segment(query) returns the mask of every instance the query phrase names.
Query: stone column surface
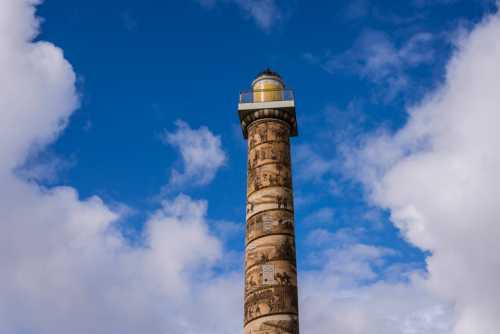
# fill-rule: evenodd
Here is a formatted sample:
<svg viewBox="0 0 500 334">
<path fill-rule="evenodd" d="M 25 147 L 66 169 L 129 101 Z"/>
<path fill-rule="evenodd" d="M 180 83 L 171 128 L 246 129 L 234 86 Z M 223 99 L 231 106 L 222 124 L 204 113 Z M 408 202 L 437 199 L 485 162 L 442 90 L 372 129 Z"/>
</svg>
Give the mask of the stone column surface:
<svg viewBox="0 0 500 334">
<path fill-rule="evenodd" d="M 275 118 L 261 117 L 247 126 L 248 140 L 248 164 L 247 187 L 246 225 L 245 276 L 244 311 L 244 334 L 299 334 L 296 257 L 294 231 L 294 217 L 290 149 L 291 126 L 288 122 Z"/>
</svg>

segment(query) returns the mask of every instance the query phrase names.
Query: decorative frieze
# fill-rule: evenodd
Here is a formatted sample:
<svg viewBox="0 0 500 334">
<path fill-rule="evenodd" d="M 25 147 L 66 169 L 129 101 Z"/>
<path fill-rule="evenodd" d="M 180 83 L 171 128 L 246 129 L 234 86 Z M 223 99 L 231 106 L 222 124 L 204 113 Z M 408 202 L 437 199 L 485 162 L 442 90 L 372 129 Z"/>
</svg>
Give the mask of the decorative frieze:
<svg viewBox="0 0 500 334">
<path fill-rule="evenodd" d="M 294 231 L 293 212 L 285 210 L 278 209 L 274 210 L 271 210 L 254 215 L 248 219 L 246 226 L 246 243 L 248 243 L 255 239 L 266 235 L 277 234 L 293 235 Z"/>
</svg>

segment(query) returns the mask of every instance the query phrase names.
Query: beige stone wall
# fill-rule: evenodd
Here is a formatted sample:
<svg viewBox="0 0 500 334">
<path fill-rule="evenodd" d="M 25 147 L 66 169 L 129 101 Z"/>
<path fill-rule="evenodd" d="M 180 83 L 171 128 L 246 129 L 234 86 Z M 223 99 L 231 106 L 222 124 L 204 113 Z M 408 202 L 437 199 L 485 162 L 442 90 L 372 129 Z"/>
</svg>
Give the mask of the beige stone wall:
<svg viewBox="0 0 500 334">
<path fill-rule="evenodd" d="M 274 119 L 262 119 L 251 124 L 248 129 L 248 173 L 247 188 L 246 227 L 245 282 L 245 303 L 244 308 L 245 334 L 298 334 L 298 313 L 297 280 L 295 249 L 293 199 L 289 136 L 290 130 L 288 123 Z"/>
</svg>

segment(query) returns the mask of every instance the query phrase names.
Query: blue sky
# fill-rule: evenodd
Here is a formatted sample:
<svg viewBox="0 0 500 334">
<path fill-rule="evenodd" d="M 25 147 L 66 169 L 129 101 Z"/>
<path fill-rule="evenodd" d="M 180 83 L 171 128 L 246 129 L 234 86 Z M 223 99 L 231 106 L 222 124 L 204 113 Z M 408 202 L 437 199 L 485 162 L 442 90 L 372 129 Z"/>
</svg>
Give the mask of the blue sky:
<svg viewBox="0 0 500 334">
<path fill-rule="evenodd" d="M 236 106 L 239 90 L 248 89 L 257 72 L 268 66 L 277 70 L 296 93 L 300 132 L 300 136 L 294 140 L 295 186 L 297 196 L 310 199 L 297 209 L 300 262 L 304 262 L 309 250 L 303 242 L 311 230 L 321 227 L 332 232 L 344 227 L 357 227 L 369 230 L 369 242 L 399 249 L 402 257 L 394 260 L 423 261 L 422 253 L 403 242 L 382 211 L 367 205 L 358 186 L 343 174 L 342 159 L 336 146 L 355 144 L 363 134 L 379 127 L 396 130 L 406 119 L 405 105 L 413 102 L 443 79 L 444 66 L 450 52 L 450 34 L 460 27 L 475 23 L 487 12 L 483 3 L 471 1 L 426 5 L 388 1 L 326 1 L 313 4 L 297 1 L 273 4 L 274 18 L 263 26 L 256 18 L 232 2 L 201 6 L 195 1 L 146 1 L 139 3 L 132 1 L 109 2 L 97 4 L 87 1 L 48 1 L 39 7 L 38 14 L 45 19 L 39 39 L 51 41 L 62 48 L 77 73 L 82 107 L 72 116 L 69 126 L 49 151 L 70 163 L 71 167 L 62 171 L 55 183 L 74 185 L 84 198 L 94 194 L 133 207 L 136 215 L 143 215 L 156 206 L 154 199 L 168 179 L 169 168 L 179 163 L 179 155 L 173 147 L 166 147 L 160 138 L 164 131 L 173 131 L 179 118 L 195 129 L 205 125 L 220 138 L 229 158 L 210 185 L 179 190 L 208 200 L 210 218 L 243 224 L 246 165 L 246 148 L 238 128 Z M 397 64 L 381 64 L 365 75 L 362 68 L 371 52 L 361 39 L 387 44 L 395 54 L 416 34 L 431 34 L 431 38 L 409 51 L 425 59 L 410 66 L 405 59 L 397 60 Z M 309 163 L 297 164 L 297 159 L 310 159 L 309 153 L 297 158 L 298 146 L 312 150 L 323 162 L 331 162 L 331 168 L 304 179 Z M 304 218 L 326 208 L 332 213 L 320 222 L 305 222 Z M 404 77 L 410 82 L 400 88 L 389 88 L 388 80 Z M 230 247 L 242 250 L 241 235 L 232 239 Z M 335 191 L 331 191 L 330 182 L 335 182 Z"/>
<path fill-rule="evenodd" d="M 494 316 L 477 316 L 485 308 L 500 309 L 498 302 L 457 296 L 444 287 L 447 279 L 467 272 L 457 262 L 471 263 L 465 254 L 461 261 L 451 261 L 448 247 L 461 245 L 480 218 L 486 231 L 497 220 L 482 217 L 480 207 L 494 217 L 495 191 L 476 207 L 457 200 L 464 191 L 476 192 L 488 171 L 468 169 L 467 161 L 475 161 L 465 149 L 474 144 L 486 148 L 496 141 L 494 135 L 478 143 L 480 134 L 489 134 L 488 121 L 477 125 L 467 117 L 481 108 L 490 112 L 480 120 L 495 120 L 495 93 L 482 98 L 466 95 L 489 90 L 471 73 L 482 72 L 481 59 L 498 51 L 493 43 L 484 42 L 497 28 L 488 18 L 499 19 L 493 0 L 334 1 L 223 0 L 141 1 L 49 0 L 37 5 L 29 1 L 8 1 L 0 18 L 0 40 L 9 59 L 28 59 L 26 66 L 0 61 L 4 74 L 0 104 L 14 111 L 5 120 L 0 157 L 6 160 L 3 198 L 19 199 L 19 211 L 0 205 L 5 228 L 12 228 L 13 213 L 34 212 L 31 221 L 44 240 L 57 240 L 38 247 L 53 250 L 35 260 L 36 249 L 10 262 L 17 277 L 33 275 L 54 293 L 41 294 L 18 284 L 20 279 L 5 280 L 6 303 L 0 302 L 0 333 L 43 333 L 82 329 L 97 316 L 87 310 L 98 303 L 102 333 L 151 331 L 160 333 L 195 332 L 204 327 L 207 333 L 227 333 L 239 330 L 246 177 L 246 144 L 241 135 L 236 111 L 239 91 L 247 89 L 257 73 L 268 66 L 277 71 L 295 92 L 300 136 L 292 140 L 298 256 L 303 333 L 359 333 L 372 328 L 373 333 L 430 333 L 441 334 L 496 333 L 500 326 Z M 62 279 L 43 275 L 28 263 L 38 262 L 47 271 L 67 248 L 75 268 L 60 267 Z M 34 318 L 30 315 L 48 302 L 67 306 L 57 310 L 69 322 L 57 327 L 58 317 L 46 314 Z M 485 284 L 481 279 L 499 260 L 488 257 L 477 278 L 467 277 L 457 289 Z M 31 54 L 10 39 L 37 49 L 62 50 L 65 58 Z M 106 296 L 75 303 L 55 295 L 87 295 L 89 291 Z M 194 321 L 200 305 L 221 309 Z M 10 246 L 22 241 L 20 232 L 13 232 Z M 124 329 L 109 319 L 127 318 Z M 130 310 L 114 306 L 135 300 Z M 228 313 L 236 315 L 227 324 L 219 322 Z M 92 247 L 79 245 L 80 238 L 87 238 Z M 435 194 L 437 209 L 426 200 Z M 37 31 L 33 11 L 42 21 Z M 17 304 L 18 296 L 25 296 L 29 302 Z M 69 287 L 72 275 L 77 275 L 75 286 Z M 471 295 L 488 296 L 471 288 Z M 470 131 L 478 137 L 457 136 Z M 477 245 L 474 255 L 486 252 Z M 17 254 L 14 245 L 5 254 Z M 391 295 L 379 305 L 375 300 Z M 161 284 L 179 287 L 172 291 Z M 148 287 L 138 289 L 139 280 Z M 143 298 L 154 306 L 143 306 Z M 178 301 L 192 299 L 193 305 Z M 383 307 L 389 314 L 377 314 Z"/>
</svg>

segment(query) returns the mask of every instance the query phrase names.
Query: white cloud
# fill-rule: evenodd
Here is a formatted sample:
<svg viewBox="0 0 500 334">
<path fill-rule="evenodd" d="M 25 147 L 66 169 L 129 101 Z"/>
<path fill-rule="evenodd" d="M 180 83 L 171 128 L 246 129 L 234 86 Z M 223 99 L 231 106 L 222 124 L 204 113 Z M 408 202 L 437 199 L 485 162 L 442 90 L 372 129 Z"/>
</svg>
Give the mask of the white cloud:
<svg viewBox="0 0 500 334">
<path fill-rule="evenodd" d="M 269 31 L 275 24 L 283 19 L 283 15 L 282 11 L 278 5 L 276 0 L 196 0 L 203 6 L 208 7 L 212 7 L 219 3 L 227 2 L 228 3 L 234 3 L 243 11 L 244 15 L 253 19 L 258 27 L 265 31 Z"/>
<path fill-rule="evenodd" d="M 344 244 L 355 243 L 359 236 L 363 234 L 364 230 L 360 229 L 343 228 L 338 230 L 334 233 L 324 228 L 319 228 L 311 231 L 306 238 L 306 242 L 309 246 L 317 248 L 318 247 L 324 247 L 326 246 L 331 247 L 331 245 L 340 244 Z"/>
<path fill-rule="evenodd" d="M 242 9 L 248 15 L 254 19 L 256 23 L 261 29 L 265 30 L 269 30 L 274 24 L 282 19 L 282 15 L 281 11 L 277 5 L 275 0 L 234 0 Z"/>
<path fill-rule="evenodd" d="M 27 43 L 37 34 L 38 21 L 31 18 L 34 10 L 31 4 L 36 1 L 3 1 L 0 13 L 0 65 L 2 76 L 0 83 L 0 111 L 0 123 L 2 127 L 2 139 L 0 143 L 0 158 L 2 171 L 8 170 L 22 163 L 31 152 L 44 146 L 54 139 L 67 122 L 69 116 L 77 105 L 78 101 L 74 87 L 75 75 L 69 63 L 64 59 L 62 50 L 46 42 Z"/>
<path fill-rule="evenodd" d="M 313 212 L 305 217 L 303 221 L 306 223 L 315 224 L 332 224 L 334 220 L 335 210 L 329 207 L 323 207 Z"/>
<path fill-rule="evenodd" d="M 227 159 L 226 155 L 221 146 L 221 142 L 220 137 L 215 135 L 206 127 L 201 127 L 198 129 L 191 129 L 188 124 L 182 121 L 176 121 L 177 128 L 175 132 L 166 132 L 163 137 L 165 142 L 175 147 L 180 151 L 183 163 L 183 172 L 173 169 L 169 181 L 168 188 L 175 188 L 189 184 L 198 185 L 206 185 L 212 181 L 220 167 L 222 167 Z"/>
<path fill-rule="evenodd" d="M 34 186 L 11 180 L 7 187 L 10 196 L 1 190 L 0 216 L 2 223 L 0 263 L 0 282 L 2 298 L 0 302 L 0 333 L 34 332 L 39 333 L 110 333 L 114 332 L 127 333 L 149 332 L 166 333 L 194 333 L 199 332 L 220 333 L 229 328 L 236 330 L 240 325 L 242 311 L 238 309 L 241 288 L 241 277 L 231 274 L 221 277 L 214 274 L 214 267 L 221 261 L 222 253 L 221 242 L 210 234 L 206 221 L 206 202 L 193 200 L 183 195 L 164 203 L 145 224 L 144 247 L 131 247 L 111 224 L 119 215 L 112 211 L 99 199 L 94 197 L 84 201 L 79 200 L 75 191 L 70 188 L 36 190 Z M 232 320 L 228 324 L 224 318 L 229 314 Z"/>
<path fill-rule="evenodd" d="M 370 3 L 366 0 L 352 0 L 347 3 L 344 9 L 342 14 L 348 19 L 353 20 L 363 18 L 369 15 L 370 13 L 371 8 Z"/>
<path fill-rule="evenodd" d="M 309 182 L 322 187 L 323 193 L 317 193 L 311 197 L 304 193 L 296 192 L 296 201 L 299 206 L 304 206 L 304 204 L 309 204 L 313 201 L 318 199 L 317 195 L 329 193 L 335 196 L 340 196 L 343 190 L 339 185 L 340 180 L 336 178 L 336 174 L 339 170 L 338 163 L 335 159 L 320 153 L 317 147 L 307 144 L 296 145 L 293 151 L 293 156 L 294 170 L 296 173 L 296 181 L 301 182 Z M 344 133 L 341 129 L 338 134 L 333 131 L 329 133 L 320 134 L 322 142 L 330 142 L 329 134 L 333 134 L 336 140 L 341 140 L 352 128 L 344 128 Z M 325 116 L 322 121 L 328 122 Z"/>
<path fill-rule="evenodd" d="M 438 300 L 426 289 L 424 276 L 416 270 L 398 272 L 399 280 L 391 280 L 388 276 L 396 265 L 387 266 L 388 258 L 397 254 L 392 250 L 358 243 L 353 238 L 337 237 L 331 235 L 339 246 L 321 251 L 313 260 L 322 265 L 318 270 L 308 271 L 300 273 L 301 292 L 301 328 L 303 333 L 327 334 L 332 333 L 359 334 L 364 333 L 409 334 L 448 334 L 453 319 L 447 304 Z"/>
<path fill-rule="evenodd" d="M 434 48 L 435 36 L 426 32 L 420 32 L 415 34 L 403 43 L 397 44 L 384 32 L 373 30 L 365 30 L 357 39 L 352 47 L 343 53 L 323 58 L 308 54 L 306 58 L 310 61 L 317 62 L 327 71 L 333 74 L 340 71 L 348 71 L 360 77 L 371 81 L 381 86 L 384 100 L 387 102 L 393 99 L 410 86 L 411 81 L 407 71 L 418 66 L 431 63 L 434 57 Z"/>
<path fill-rule="evenodd" d="M 500 279 L 500 262 L 498 241 L 500 237 L 498 218 L 500 214 L 500 178 L 497 173 L 500 168 L 500 154 L 497 146 L 500 141 L 500 133 L 497 128 L 500 121 L 498 88 L 500 84 L 500 19 L 497 13 L 476 26 L 470 34 L 459 41 L 458 49 L 447 67 L 446 82 L 441 88 L 417 106 L 409 110 L 409 120 L 403 128 L 394 134 L 381 134 L 368 138 L 364 147 L 360 152 L 354 168 L 370 191 L 373 203 L 390 210 L 392 220 L 410 242 L 422 249 L 433 252 L 427 261 L 428 279 L 424 282 L 426 289 L 438 297 L 448 300 L 455 308 L 456 323 L 451 333 L 455 334 L 500 333 L 500 291 L 497 286 Z"/>
<path fill-rule="evenodd" d="M 15 170 L 57 137 L 78 105 L 73 68 L 63 57 L 62 50 L 47 42 L 33 42 L 39 25 L 34 15 L 36 1 L 7 0 L 0 2 L 0 161 L 0 333 L 142 333 L 233 333 L 241 327 L 243 311 L 239 309 L 242 277 L 231 272 L 223 276 L 214 274 L 223 253 L 221 241 L 210 233 L 206 219 L 207 202 L 194 200 L 184 195 L 164 201 L 145 223 L 142 247 L 132 247 L 117 230 L 116 225 L 122 216 L 120 210 L 111 207 L 95 196 L 83 200 L 72 187 L 45 187 L 18 177 Z M 216 137 L 201 137 L 217 142 Z"/>
<path fill-rule="evenodd" d="M 52 183 L 59 181 L 63 172 L 68 170 L 76 164 L 75 157 L 63 158 L 49 151 L 45 151 L 40 154 L 31 157 L 22 165 L 16 170 L 17 175 L 25 179 L 31 180 L 42 181 Z"/>
<path fill-rule="evenodd" d="M 297 176 L 298 180 L 320 182 L 327 176 L 330 174 L 334 167 L 334 162 L 323 157 L 314 150 L 311 145 L 305 144 L 294 146 L 294 158 L 293 160 L 295 169 L 298 173 Z"/>
</svg>

